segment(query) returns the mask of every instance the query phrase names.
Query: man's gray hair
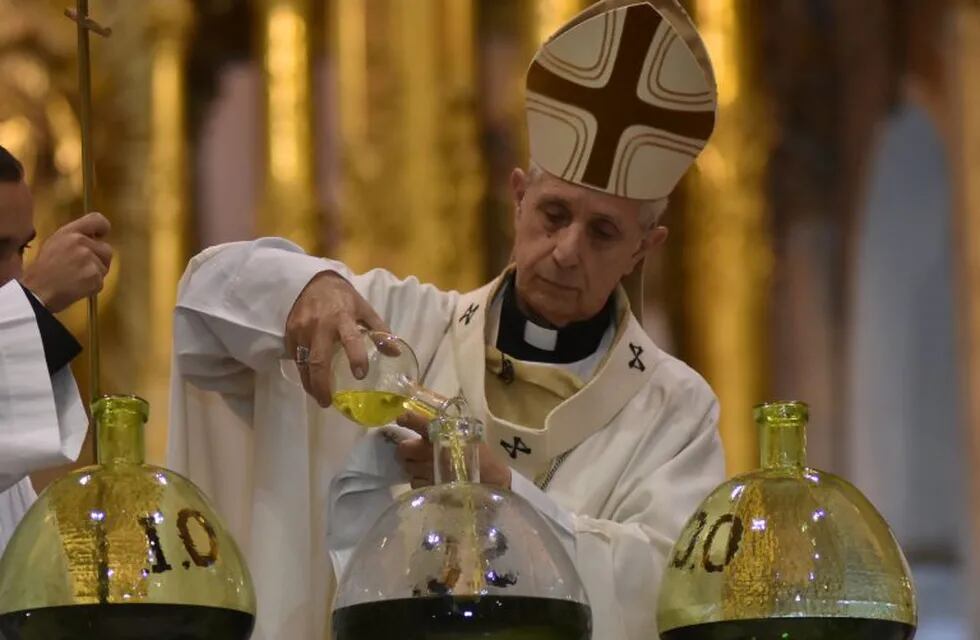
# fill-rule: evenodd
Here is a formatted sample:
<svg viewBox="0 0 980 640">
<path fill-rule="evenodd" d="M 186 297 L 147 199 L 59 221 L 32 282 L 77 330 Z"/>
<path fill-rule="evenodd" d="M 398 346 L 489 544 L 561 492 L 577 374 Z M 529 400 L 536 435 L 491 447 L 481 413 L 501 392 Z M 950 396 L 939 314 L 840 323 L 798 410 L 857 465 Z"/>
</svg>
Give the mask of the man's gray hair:
<svg viewBox="0 0 980 640">
<path fill-rule="evenodd" d="M 639 214 L 641 225 L 647 230 L 651 229 L 659 223 L 669 204 L 669 198 L 665 197 L 657 200 L 646 200 L 642 201 Z M 529 186 L 539 179 L 545 172 L 540 166 L 531 161 L 527 170 L 527 186 Z"/>
</svg>

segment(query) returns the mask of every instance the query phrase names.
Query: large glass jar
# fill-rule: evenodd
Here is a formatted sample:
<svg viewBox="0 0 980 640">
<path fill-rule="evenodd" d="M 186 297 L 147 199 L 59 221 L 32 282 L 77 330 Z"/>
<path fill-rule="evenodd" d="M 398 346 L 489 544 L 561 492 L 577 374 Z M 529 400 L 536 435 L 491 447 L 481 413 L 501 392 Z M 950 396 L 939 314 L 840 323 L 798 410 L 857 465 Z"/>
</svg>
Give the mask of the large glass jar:
<svg viewBox="0 0 980 640">
<path fill-rule="evenodd" d="M 478 445 L 482 438 L 482 423 L 471 418 L 442 416 L 433 421 L 429 429 L 436 462 L 436 485 L 401 495 L 380 517 L 355 550 L 340 579 L 333 612 L 334 640 L 477 640 L 588 640 L 591 636 L 591 612 L 579 577 L 567 552 L 543 518 L 524 500 L 508 491 L 479 483 Z"/>
<path fill-rule="evenodd" d="M 907 563 L 890 529 L 876 509 L 855 487 L 837 476 L 805 466 L 805 438 L 808 410 L 804 403 L 782 402 L 759 406 L 754 413 L 761 435 L 761 470 L 736 477 L 721 485 L 705 500 L 687 524 L 674 548 L 662 585 L 659 606 L 659 630 L 663 640 L 911 640 L 917 622 L 915 593 Z"/>
<path fill-rule="evenodd" d="M 25 515 L 0 560 L 0 639 L 7 640 L 246 640 L 252 633 L 255 611 L 255 598 L 251 580 L 241 553 L 202 493 L 184 477 L 144 462 L 144 424 L 148 416 L 148 403 L 133 396 L 106 396 L 95 403 L 93 410 L 98 442 L 98 464 L 75 471 L 49 486 Z"/>
</svg>

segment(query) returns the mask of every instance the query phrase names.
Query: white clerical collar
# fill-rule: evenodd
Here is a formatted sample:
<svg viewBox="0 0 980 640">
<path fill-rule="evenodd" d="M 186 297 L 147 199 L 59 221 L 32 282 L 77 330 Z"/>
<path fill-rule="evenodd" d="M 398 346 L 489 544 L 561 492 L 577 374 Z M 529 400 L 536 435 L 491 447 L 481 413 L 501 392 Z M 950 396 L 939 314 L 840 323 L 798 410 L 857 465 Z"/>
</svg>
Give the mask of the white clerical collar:
<svg viewBox="0 0 980 640">
<path fill-rule="evenodd" d="M 557 364 L 568 364 L 581 361 L 595 353 L 607 332 L 615 327 L 615 296 L 611 297 L 605 308 L 594 317 L 588 320 L 569 324 L 561 328 L 554 328 L 543 326 L 527 316 L 520 310 L 517 300 L 513 274 L 508 274 L 491 303 L 496 314 L 494 325 L 495 329 L 489 342 L 503 353 L 520 361 Z"/>
<path fill-rule="evenodd" d="M 528 320 L 525 324 L 523 337 L 526 343 L 538 349 L 549 352 L 554 351 L 557 345 L 559 333 L 558 330 L 542 327 Z"/>
</svg>

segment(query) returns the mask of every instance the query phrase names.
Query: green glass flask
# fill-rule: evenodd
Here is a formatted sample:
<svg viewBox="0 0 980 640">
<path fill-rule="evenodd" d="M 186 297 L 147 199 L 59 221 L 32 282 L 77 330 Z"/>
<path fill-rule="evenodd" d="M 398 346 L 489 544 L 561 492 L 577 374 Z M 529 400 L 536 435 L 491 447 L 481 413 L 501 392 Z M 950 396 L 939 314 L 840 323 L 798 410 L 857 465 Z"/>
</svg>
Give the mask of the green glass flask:
<svg viewBox="0 0 980 640">
<path fill-rule="evenodd" d="M 757 406 L 754 416 L 760 430 L 762 469 L 733 478 L 715 489 L 688 522 L 669 557 L 659 599 L 658 628 L 663 640 L 912 640 L 917 622 L 915 591 L 906 559 L 886 522 L 870 502 L 852 485 L 835 475 L 807 467 L 804 453 L 808 408 L 800 402 L 779 402 Z"/>
<path fill-rule="evenodd" d="M 19 525 L 0 560 L 0 640 L 51 640 L 70 638 L 109 640 L 247 640 L 254 625 L 255 597 L 248 569 L 238 548 L 202 493 L 186 479 L 170 471 L 144 463 L 144 425 L 148 417 L 148 403 L 134 396 L 105 396 L 92 405 L 98 443 L 98 463 L 63 476 L 43 492 Z"/>
</svg>

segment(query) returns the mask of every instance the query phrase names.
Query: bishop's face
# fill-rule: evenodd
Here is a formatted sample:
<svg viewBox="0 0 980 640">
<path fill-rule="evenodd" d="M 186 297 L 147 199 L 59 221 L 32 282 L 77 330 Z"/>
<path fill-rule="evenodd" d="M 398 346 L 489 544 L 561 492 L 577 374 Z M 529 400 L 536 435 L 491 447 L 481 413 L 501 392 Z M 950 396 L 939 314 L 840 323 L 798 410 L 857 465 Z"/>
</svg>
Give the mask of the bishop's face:
<svg viewBox="0 0 980 640">
<path fill-rule="evenodd" d="M 22 182 L 0 182 L 0 285 L 21 277 L 23 266 L 23 254 L 29 242 L 34 238 L 33 213 L 33 201 L 28 186 Z"/>
<path fill-rule="evenodd" d="M 514 258 L 516 265 L 516 284 L 518 299 L 525 311 L 556 327 L 588 319 L 598 314 L 623 277 L 630 273 L 646 252 L 666 240 L 667 228 L 657 226 L 648 229 L 640 219 L 641 202 L 612 195 L 570 183 L 542 171 L 530 181 L 528 174 L 516 168 L 511 175 L 511 186 L 516 208 Z"/>
</svg>

